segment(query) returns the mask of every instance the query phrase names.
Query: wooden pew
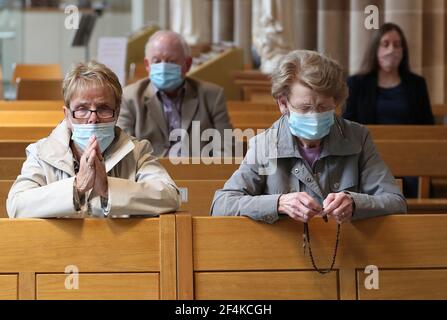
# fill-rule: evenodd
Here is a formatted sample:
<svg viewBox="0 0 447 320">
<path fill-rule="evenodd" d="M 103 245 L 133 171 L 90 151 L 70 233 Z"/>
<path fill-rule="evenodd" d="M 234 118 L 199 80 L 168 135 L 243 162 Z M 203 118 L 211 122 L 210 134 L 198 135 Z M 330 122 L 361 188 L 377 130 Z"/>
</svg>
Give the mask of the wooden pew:
<svg viewBox="0 0 447 320">
<path fill-rule="evenodd" d="M 233 78 L 234 82 L 242 88 L 242 99 L 246 101 L 259 102 L 263 102 L 272 103 L 274 98 L 271 95 L 271 83 L 269 75 L 263 73 L 257 70 L 242 70 L 244 71 L 233 72 Z"/>
<path fill-rule="evenodd" d="M 63 112 L 63 108 L 64 104 L 63 100 L 16 100 L 12 101 L 0 101 L 0 111 L 56 111 Z"/>
<path fill-rule="evenodd" d="M 0 125 L 0 141 L 9 140 L 34 141 L 47 137 L 52 131 L 55 127 L 55 124 L 40 125 L 34 124 L 16 124 L 4 124 Z M 0 111 L 0 115 L 2 114 Z"/>
<path fill-rule="evenodd" d="M 432 105 L 432 111 L 435 118 L 435 123 L 440 124 L 447 124 L 447 104 L 436 104 Z"/>
<path fill-rule="evenodd" d="M 308 253 L 304 256 L 301 244 L 303 225 L 286 218 L 272 225 L 256 222 L 246 217 L 192 217 L 186 214 L 178 214 L 176 218 L 177 250 L 179 254 L 177 262 L 179 299 L 209 299 L 213 300 L 238 299 L 335 299 L 347 300 L 388 299 L 447 299 L 447 256 L 441 253 L 447 251 L 447 239 L 445 232 L 447 225 L 447 215 L 397 215 L 365 220 L 342 226 L 340 242 L 334 271 L 323 276 L 313 270 Z M 318 266 L 327 268 L 332 257 L 336 232 L 336 223 L 325 223 L 320 219 L 313 219 L 310 224 L 312 250 Z M 364 283 L 369 273 L 364 272 L 365 268 L 371 265 L 377 266 L 379 273 L 379 290 L 366 290 Z"/>
<path fill-rule="evenodd" d="M 45 126 L 50 125 L 54 126 L 54 127 L 64 119 L 64 113 L 61 111 L 0 111 L 0 126 L 11 126 L 16 125 L 27 126 Z"/>
<path fill-rule="evenodd" d="M 3 218 L 8 218 L 6 207 L 6 202 L 10 188 L 14 182 L 14 180 L 0 180 L 0 219 Z"/>
<path fill-rule="evenodd" d="M 227 164 L 218 164 L 204 165 L 203 162 L 195 164 L 191 163 L 187 164 L 174 164 L 167 158 L 160 158 L 159 161 L 168 172 L 174 180 L 199 180 L 203 179 L 212 180 L 227 180 L 239 166 L 242 159 L 232 160 L 234 162 Z M 9 158 L 0 158 L 0 180 L 15 180 L 20 173 L 25 158 L 22 157 L 18 158 L 7 157 Z"/>
<path fill-rule="evenodd" d="M 16 83 L 17 87 L 17 100 L 62 100 L 62 79 L 50 80 L 44 80 L 24 79 L 18 78 Z"/>
<path fill-rule="evenodd" d="M 388 165 L 395 176 L 422 176 L 443 177 L 447 176 L 445 163 L 447 163 L 447 141 L 435 140 L 407 141 L 390 140 L 388 141 L 376 141 L 376 145 L 383 159 Z M 160 162 L 170 173 L 173 178 L 181 180 L 190 179 L 200 180 L 205 177 L 207 179 L 228 179 L 239 166 L 241 159 L 233 160 L 234 159 L 220 160 L 223 162 L 228 160 L 232 162 L 228 164 L 223 164 L 199 165 L 211 159 L 199 159 L 197 164 L 193 164 L 191 159 L 177 160 L 179 161 L 190 162 L 186 164 L 173 164 L 169 158 L 161 158 Z M 20 168 L 23 158 L 2 158 L 0 161 L 2 169 L 7 167 L 9 174 L 18 173 L 17 169 Z M 5 179 L 5 177 L 0 176 L 0 179 Z"/>
<path fill-rule="evenodd" d="M 12 80 L 12 83 L 16 83 L 17 78 L 25 79 L 38 80 L 42 80 L 46 79 L 47 80 L 62 79 L 62 72 L 61 68 L 59 64 L 22 64 L 14 64 L 14 68 Z"/>
<path fill-rule="evenodd" d="M 2 250 L 0 257 L 0 299 L 27 299 L 32 300 L 61 299 L 177 299 L 176 278 L 175 216 L 167 214 L 159 218 L 141 219 L 0 219 L 0 246 Z M 76 281 L 69 281 L 74 277 L 73 272 L 79 272 L 78 289 L 69 289 Z"/>
<path fill-rule="evenodd" d="M 270 128 L 275 121 L 277 121 L 281 117 L 281 113 L 278 111 L 259 111 L 255 113 L 254 111 L 230 111 L 229 115 L 231 122 L 234 128 L 238 128 L 243 130 L 250 129 L 257 130 Z"/>
</svg>

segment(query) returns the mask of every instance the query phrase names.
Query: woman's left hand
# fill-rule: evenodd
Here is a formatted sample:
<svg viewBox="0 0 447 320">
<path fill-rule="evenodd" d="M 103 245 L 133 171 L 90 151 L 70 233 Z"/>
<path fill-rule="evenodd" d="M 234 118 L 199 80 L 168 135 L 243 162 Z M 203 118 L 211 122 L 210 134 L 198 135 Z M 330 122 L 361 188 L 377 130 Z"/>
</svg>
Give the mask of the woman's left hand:
<svg viewBox="0 0 447 320">
<path fill-rule="evenodd" d="M 354 207 L 354 203 L 352 197 L 346 193 L 342 192 L 338 193 L 330 193 L 323 202 L 323 214 L 327 214 L 329 216 L 333 217 L 339 224 L 351 221 L 353 213 Z"/>
</svg>

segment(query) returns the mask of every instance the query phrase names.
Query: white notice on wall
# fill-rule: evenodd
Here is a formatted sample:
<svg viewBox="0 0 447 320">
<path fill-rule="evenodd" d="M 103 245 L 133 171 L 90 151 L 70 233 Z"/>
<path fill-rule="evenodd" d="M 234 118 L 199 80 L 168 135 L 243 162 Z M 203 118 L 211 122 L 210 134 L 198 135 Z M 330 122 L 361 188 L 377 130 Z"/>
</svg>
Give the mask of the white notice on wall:
<svg viewBox="0 0 447 320">
<path fill-rule="evenodd" d="M 100 37 L 98 41 L 98 51 L 97 58 L 98 62 L 105 64 L 108 67 L 116 74 L 122 86 L 125 86 L 126 72 L 125 67 L 126 63 L 127 37 Z"/>
</svg>

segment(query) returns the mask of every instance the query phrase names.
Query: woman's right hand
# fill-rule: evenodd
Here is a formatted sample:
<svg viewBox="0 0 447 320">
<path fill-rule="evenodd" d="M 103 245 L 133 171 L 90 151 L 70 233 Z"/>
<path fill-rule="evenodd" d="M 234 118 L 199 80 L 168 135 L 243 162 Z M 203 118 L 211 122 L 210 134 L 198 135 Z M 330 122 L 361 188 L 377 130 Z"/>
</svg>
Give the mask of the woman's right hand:
<svg viewBox="0 0 447 320">
<path fill-rule="evenodd" d="M 307 222 L 314 216 L 322 214 L 322 207 L 309 195 L 305 192 L 296 192 L 294 193 L 282 194 L 279 199 L 278 204 L 278 213 L 286 214 L 290 216 L 292 219 L 303 222 Z"/>
<path fill-rule="evenodd" d="M 76 176 L 76 189 L 79 195 L 81 196 L 87 192 L 88 190 L 92 189 L 95 183 L 96 174 L 95 165 L 95 158 L 99 157 L 103 157 L 99 151 L 99 146 L 95 136 L 92 136 L 86 149 L 82 155 L 80 161 L 80 166 L 79 171 Z"/>
</svg>

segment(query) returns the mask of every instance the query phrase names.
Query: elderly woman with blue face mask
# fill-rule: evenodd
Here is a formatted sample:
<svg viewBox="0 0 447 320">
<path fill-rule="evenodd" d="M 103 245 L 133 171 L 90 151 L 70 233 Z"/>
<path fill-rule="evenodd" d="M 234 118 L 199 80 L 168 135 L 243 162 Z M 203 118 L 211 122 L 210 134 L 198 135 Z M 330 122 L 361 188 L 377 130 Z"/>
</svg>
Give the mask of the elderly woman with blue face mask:
<svg viewBox="0 0 447 320">
<path fill-rule="evenodd" d="M 382 161 L 367 129 L 361 125 L 335 116 L 335 109 L 343 105 L 347 97 L 348 92 L 342 69 L 336 62 L 316 52 L 297 50 L 289 53 L 282 59 L 272 75 L 272 93 L 284 115 L 267 130 L 251 140 L 248 152 L 240 167 L 225 184 L 223 189 L 216 191 L 211 210 L 212 215 L 228 215 L 245 216 L 270 223 L 275 222 L 281 214 L 289 216 L 293 219 L 305 222 L 316 216 L 335 219 L 339 223 L 348 222 L 352 220 L 394 213 L 406 213 L 406 202 L 386 164 Z"/>
<path fill-rule="evenodd" d="M 179 207 L 180 199 L 178 190 L 174 182 L 152 154 L 152 147 L 148 141 L 141 141 L 129 136 L 116 126 L 122 92 L 120 84 L 115 74 L 104 65 L 94 62 L 76 65 L 66 76 L 63 83 L 64 108 L 65 118 L 53 131 L 50 136 L 28 146 L 26 150 L 27 158 L 17 179 L 9 192 L 7 203 L 7 210 L 10 218 L 93 217 L 115 217 L 134 215 L 157 214 L 174 211 Z"/>
</svg>

